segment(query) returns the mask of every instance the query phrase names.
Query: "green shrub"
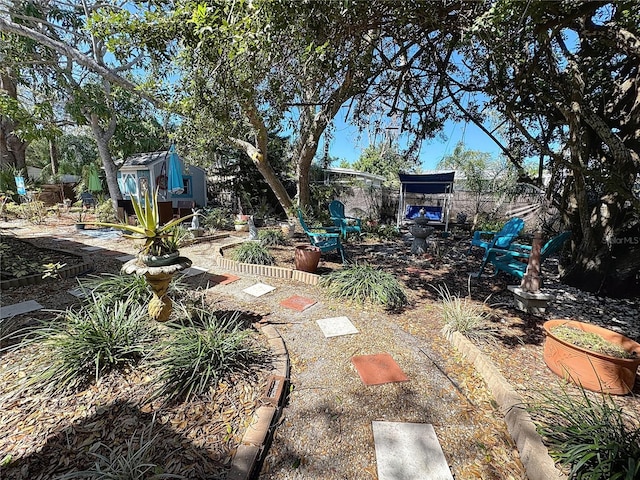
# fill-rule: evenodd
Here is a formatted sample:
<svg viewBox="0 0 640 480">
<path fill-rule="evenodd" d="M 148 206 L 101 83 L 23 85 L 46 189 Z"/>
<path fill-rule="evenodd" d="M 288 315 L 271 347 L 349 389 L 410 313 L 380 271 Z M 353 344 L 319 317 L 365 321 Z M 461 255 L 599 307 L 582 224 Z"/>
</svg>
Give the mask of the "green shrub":
<svg viewBox="0 0 640 480">
<path fill-rule="evenodd" d="M 54 319 L 43 327 L 37 328 L 20 345 L 37 345 L 35 362 L 29 364 L 28 368 L 31 373 L 24 385 L 25 388 L 38 387 L 46 391 L 59 392 L 81 387 L 93 378 L 96 381 L 111 371 L 129 366 L 148 354 L 155 336 L 155 330 L 149 326 L 145 307 L 129 299 L 112 303 L 102 301 L 99 296 L 92 295 L 80 310 L 68 309 L 61 318 Z"/>
<path fill-rule="evenodd" d="M 389 309 L 399 309 L 407 304 L 407 298 L 400 284 L 391 274 L 367 265 L 355 265 L 335 271 L 321 278 L 321 285 L 326 288 L 329 295 L 336 298 L 346 298 L 362 303 L 368 301 L 383 305 Z"/>
<path fill-rule="evenodd" d="M 133 302 L 146 306 L 152 297 L 152 295 L 146 280 L 143 276 L 136 275 L 116 274 L 102 274 L 99 276 L 89 276 L 83 279 L 79 279 L 80 287 L 85 293 L 87 299 L 91 304 L 95 300 L 91 297 L 97 297 L 102 302 L 113 304 L 118 301 L 125 301 L 129 299 Z M 182 282 L 178 276 L 174 276 L 169 287 L 169 293 L 173 300 L 178 300 L 185 295 L 188 290 L 187 285 Z"/>
<path fill-rule="evenodd" d="M 281 229 L 266 229 L 258 231 L 258 240 L 262 245 L 267 246 L 276 246 L 287 245 L 289 242 L 285 236 Z"/>
<path fill-rule="evenodd" d="M 208 309 L 196 308 L 188 312 L 183 310 L 181 317 L 186 319 L 186 325 L 170 324 L 174 328 L 162 342 L 159 356 L 153 363 L 154 370 L 158 372 L 159 386 L 150 399 L 164 397 L 170 402 L 182 399 L 186 401 L 195 396 L 200 396 L 205 394 L 220 381 L 237 372 L 248 374 L 256 363 L 267 355 L 261 349 L 253 345 L 249 336 L 249 331 L 245 329 L 237 314 L 219 318 Z"/>
<path fill-rule="evenodd" d="M 233 252 L 232 259 L 239 262 L 262 265 L 273 265 L 276 261 L 265 246 L 258 242 L 251 242 L 246 242 L 238 246 Z"/>
<path fill-rule="evenodd" d="M 538 431 L 542 435 L 551 455 L 560 463 L 570 469 L 569 477 L 586 480 L 632 480 L 640 478 L 640 417 L 626 413 L 608 395 L 588 393 L 582 388 L 579 394 L 570 394 L 563 388 L 562 393 L 550 392 L 543 392 L 538 401 L 530 403 L 528 407 Z"/>
<path fill-rule="evenodd" d="M 445 324 L 441 332 L 446 336 L 448 336 L 455 332 L 459 332 L 470 340 L 475 342 L 494 343 L 499 331 L 488 324 L 487 315 L 483 308 L 483 306 L 472 302 L 469 298 L 463 298 L 451 294 L 446 285 L 434 288 L 439 294 L 442 302 L 441 306 L 443 319 Z"/>
<path fill-rule="evenodd" d="M 210 230 L 218 230 L 216 229 L 228 230 L 233 228 L 233 215 L 231 211 L 227 209 L 217 207 L 206 211 L 202 219 L 202 225 Z"/>
</svg>

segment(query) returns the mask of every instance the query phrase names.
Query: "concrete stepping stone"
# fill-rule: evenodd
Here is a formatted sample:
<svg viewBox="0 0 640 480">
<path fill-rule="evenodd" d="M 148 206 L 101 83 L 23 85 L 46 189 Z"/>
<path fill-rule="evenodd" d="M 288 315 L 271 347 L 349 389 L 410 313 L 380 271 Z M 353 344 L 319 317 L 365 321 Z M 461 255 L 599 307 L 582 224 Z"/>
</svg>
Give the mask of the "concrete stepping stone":
<svg viewBox="0 0 640 480">
<path fill-rule="evenodd" d="M 206 268 L 202 267 L 190 267 L 182 272 L 182 276 L 186 278 L 187 277 L 189 277 L 203 274 L 207 272 L 208 271 Z"/>
<path fill-rule="evenodd" d="M 115 258 L 123 263 L 135 258 L 135 256 L 134 255 L 126 254 L 128 255 L 124 255 L 116 257 Z"/>
<path fill-rule="evenodd" d="M 105 251 L 101 253 L 104 256 L 120 256 L 124 255 L 124 253 L 119 251 L 109 250 L 105 250 Z"/>
<path fill-rule="evenodd" d="M 255 297 L 259 297 L 268 293 L 276 289 L 274 287 L 266 284 L 260 283 L 256 283 L 256 284 L 243 290 L 246 293 Z"/>
<path fill-rule="evenodd" d="M 350 321 L 347 316 L 339 317 L 321 319 L 316 321 L 326 338 L 359 333 L 355 326 Z"/>
<path fill-rule="evenodd" d="M 281 306 L 301 312 L 316 304 L 318 301 L 297 295 L 294 295 L 280 302 Z"/>
<path fill-rule="evenodd" d="M 81 288 L 75 288 L 73 289 L 67 290 L 68 293 L 78 298 L 85 298 L 86 296 L 85 290 L 84 290 Z"/>
<path fill-rule="evenodd" d="M 95 246 L 88 246 L 84 247 L 81 247 L 81 250 L 89 252 L 93 252 L 101 250 L 105 250 L 104 249 L 103 247 Z"/>
<path fill-rule="evenodd" d="M 381 354 L 356 356 L 352 357 L 352 361 L 362 381 L 366 385 L 375 385 L 398 382 L 408 381 L 408 378 L 393 359 L 387 352 Z"/>
<path fill-rule="evenodd" d="M 374 438 L 378 476 L 378 480 L 454 480 L 449 467 L 432 425 L 428 424 L 372 421 L 372 425 Z"/>
<path fill-rule="evenodd" d="M 11 305 L 0 307 L 0 319 L 4 319 L 31 312 L 39 310 L 44 307 L 34 300 L 27 301 Z"/>
</svg>

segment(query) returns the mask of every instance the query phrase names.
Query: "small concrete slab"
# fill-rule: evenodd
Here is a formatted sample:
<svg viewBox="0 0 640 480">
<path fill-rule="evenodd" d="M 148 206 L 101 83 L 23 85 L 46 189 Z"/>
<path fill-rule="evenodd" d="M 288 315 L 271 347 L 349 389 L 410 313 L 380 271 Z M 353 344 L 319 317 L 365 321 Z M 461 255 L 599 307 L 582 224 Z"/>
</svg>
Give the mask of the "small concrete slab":
<svg viewBox="0 0 640 480">
<path fill-rule="evenodd" d="M 280 302 L 281 306 L 301 312 L 316 304 L 316 300 L 297 295 L 294 295 Z"/>
<path fill-rule="evenodd" d="M 208 271 L 206 268 L 202 267 L 190 267 L 182 272 L 182 276 L 185 277 L 189 277 L 203 274 L 207 272 Z"/>
<path fill-rule="evenodd" d="M 34 300 L 29 300 L 21 303 L 0 307 L 0 319 L 4 319 L 31 312 L 39 310 L 44 307 Z"/>
<path fill-rule="evenodd" d="M 372 421 L 372 423 L 379 480 L 454 480 L 449 467 L 432 425 L 428 424 Z"/>
<path fill-rule="evenodd" d="M 84 290 L 81 288 L 75 288 L 67 291 L 69 293 L 74 296 L 78 298 L 85 298 L 86 296 L 85 290 Z"/>
<path fill-rule="evenodd" d="M 134 255 L 126 254 L 128 255 L 124 255 L 116 257 L 115 258 L 123 263 L 133 259 L 136 258 Z"/>
<path fill-rule="evenodd" d="M 274 287 L 266 284 L 260 283 L 256 283 L 256 284 L 243 290 L 246 293 L 255 297 L 259 297 L 264 295 L 276 289 Z"/>
<path fill-rule="evenodd" d="M 352 361 L 363 383 L 367 385 L 378 385 L 387 383 L 402 382 L 409 380 L 399 366 L 387 352 L 381 354 L 356 356 L 352 357 Z"/>
<path fill-rule="evenodd" d="M 81 247 L 81 250 L 89 252 L 93 252 L 101 250 L 105 250 L 104 249 L 103 247 L 95 246 L 88 246 L 84 247 Z"/>
<path fill-rule="evenodd" d="M 208 280 L 211 285 L 225 285 L 240 280 L 240 277 L 229 273 L 225 273 L 223 274 L 213 274 L 209 276 Z"/>
<path fill-rule="evenodd" d="M 316 321 L 326 338 L 359 333 L 355 327 L 346 316 L 338 317 L 321 319 Z"/>
</svg>

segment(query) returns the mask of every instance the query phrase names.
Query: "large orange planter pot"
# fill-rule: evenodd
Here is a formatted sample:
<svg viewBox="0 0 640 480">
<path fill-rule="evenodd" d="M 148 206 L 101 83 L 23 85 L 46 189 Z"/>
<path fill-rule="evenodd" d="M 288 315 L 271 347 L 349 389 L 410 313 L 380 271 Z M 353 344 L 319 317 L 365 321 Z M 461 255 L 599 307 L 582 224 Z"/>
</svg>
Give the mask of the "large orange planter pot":
<svg viewBox="0 0 640 480">
<path fill-rule="evenodd" d="M 635 383 L 637 369 L 640 364 L 640 344 L 623 335 L 598 326 L 576 321 L 558 319 L 545 322 L 543 326 L 545 331 L 546 337 L 544 345 L 544 360 L 548 367 L 556 374 L 568 380 L 589 390 L 611 394 L 623 395 L 632 391 Z M 594 352 L 571 344 L 555 337 L 551 331 L 555 327 L 565 324 L 584 331 L 599 334 L 604 340 L 618 345 L 628 352 L 635 353 L 635 357 L 630 359 L 624 359 Z"/>
<path fill-rule="evenodd" d="M 302 246 L 296 246 L 294 257 L 295 266 L 296 270 L 299 270 L 311 273 L 315 273 L 322 253 L 318 247 L 307 245 Z"/>
</svg>

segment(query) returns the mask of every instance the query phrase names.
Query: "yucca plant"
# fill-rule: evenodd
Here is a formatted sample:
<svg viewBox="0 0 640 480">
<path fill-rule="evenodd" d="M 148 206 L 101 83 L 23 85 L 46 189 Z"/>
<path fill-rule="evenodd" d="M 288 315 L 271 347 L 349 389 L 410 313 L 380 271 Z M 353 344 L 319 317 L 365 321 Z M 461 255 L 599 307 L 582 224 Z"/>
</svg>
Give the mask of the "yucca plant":
<svg viewBox="0 0 640 480">
<path fill-rule="evenodd" d="M 370 301 L 384 306 L 389 309 L 400 309 L 407 304 L 406 294 L 399 283 L 393 275 L 368 265 L 354 265 L 333 272 L 325 276 L 321 277 L 320 284 L 325 287 L 329 295 L 336 298 L 345 298 L 359 302 Z"/>
<path fill-rule="evenodd" d="M 258 236 L 257 238 L 260 243 L 265 246 L 278 246 L 287 245 L 289 242 L 285 236 L 281 229 L 267 229 L 258 231 Z"/>
<path fill-rule="evenodd" d="M 98 448 L 106 450 L 108 454 L 104 455 L 91 450 L 89 454 L 97 458 L 93 469 L 70 473 L 58 478 L 62 480 L 80 478 L 88 480 L 150 480 L 173 479 L 185 479 L 181 475 L 162 473 L 162 468 L 153 461 L 155 446 L 158 438 L 158 434 L 147 441 L 144 429 L 137 440 L 135 431 L 130 440 L 126 440 L 126 448 L 124 452 L 101 442 L 97 443 Z"/>
<path fill-rule="evenodd" d="M 102 226 L 109 227 L 132 233 L 125 234 L 124 237 L 136 240 L 144 240 L 144 244 L 139 253 L 156 256 L 170 254 L 178 251 L 178 246 L 174 239 L 176 231 L 173 229 L 183 222 L 193 217 L 196 214 L 191 214 L 171 221 L 163 226 L 160 222 L 160 218 L 156 191 L 152 199 L 146 191 L 142 202 L 133 196 L 131 199 L 137 220 L 139 225 L 134 226 L 122 223 L 118 223 L 96 222 L 91 224 Z"/>
<path fill-rule="evenodd" d="M 265 351 L 253 345 L 248 332 L 244 327 L 238 314 L 219 318 L 208 309 L 194 308 L 188 312 L 184 311 L 182 317 L 189 316 L 186 324 L 171 324 L 172 330 L 162 342 L 159 356 L 152 364 L 153 369 L 158 372 L 158 388 L 150 399 L 163 397 L 169 402 L 183 399 L 187 401 L 194 397 L 204 395 L 220 381 L 235 372 L 249 374 L 253 366 L 266 357 Z"/>
<path fill-rule="evenodd" d="M 550 391 L 541 393 L 538 400 L 529 403 L 527 407 L 553 458 L 570 470 L 568 478 L 586 480 L 634 480 L 640 478 L 640 417 L 635 414 L 626 413 L 609 395 L 590 393 L 580 387 L 578 394 L 572 394 L 563 388 L 560 393 Z"/>
<path fill-rule="evenodd" d="M 96 381 L 112 370 L 127 367 L 150 353 L 156 334 L 148 321 L 145 307 L 131 299 L 119 300 L 114 303 L 102 301 L 99 296 L 92 295 L 80 309 L 68 309 L 62 316 L 51 321 L 43 327 L 37 328 L 22 342 L 21 346 L 30 345 L 37 346 L 35 362 L 29 369 L 33 374 L 27 378 L 23 387 L 28 389 L 33 387 L 54 392 L 66 391 L 83 386 L 92 379 Z"/>
<path fill-rule="evenodd" d="M 499 333 L 498 329 L 491 326 L 488 322 L 487 315 L 483 308 L 483 306 L 472 302 L 467 298 L 461 298 L 460 296 L 452 295 L 446 285 L 438 287 L 434 287 L 440 296 L 441 300 L 441 307 L 444 325 L 442 332 L 445 336 L 449 336 L 454 332 L 459 332 L 470 340 L 479 343 L 489 343 L 494 342 Z"/>
<path fill-rule="evenodd" d="M 264 245 L 258 242 L 253 242 L 251 241 L 240 244 L 233 252 L 232 257 L 233 260 L 244 263 L 248 263 L 262 265 L 272 265 L 275 263 L 275 259 Z"/>
</svg>

